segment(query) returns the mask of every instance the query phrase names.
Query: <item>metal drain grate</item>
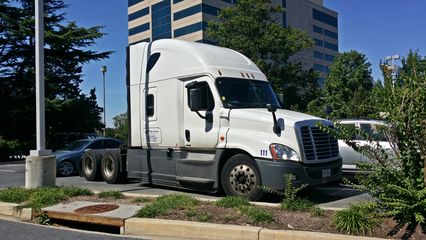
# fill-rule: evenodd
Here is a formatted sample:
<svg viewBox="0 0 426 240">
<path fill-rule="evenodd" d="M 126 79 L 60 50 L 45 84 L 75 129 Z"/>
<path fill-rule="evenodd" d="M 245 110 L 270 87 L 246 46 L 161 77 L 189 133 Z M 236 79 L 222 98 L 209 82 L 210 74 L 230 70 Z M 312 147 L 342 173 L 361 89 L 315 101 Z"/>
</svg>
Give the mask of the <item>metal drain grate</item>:
<svg viewBox="0 0 426 240">
<path fill-rule="evenodd" d="M 79 208 L 74 211 L 75 213 L 82 214 L 95 214 L 99 213 L 108 212 L 116 209 L 120 207 L 119 206 L 114 204 L 99 204 L 97 205 L 93 205 Z"/>
</svg>

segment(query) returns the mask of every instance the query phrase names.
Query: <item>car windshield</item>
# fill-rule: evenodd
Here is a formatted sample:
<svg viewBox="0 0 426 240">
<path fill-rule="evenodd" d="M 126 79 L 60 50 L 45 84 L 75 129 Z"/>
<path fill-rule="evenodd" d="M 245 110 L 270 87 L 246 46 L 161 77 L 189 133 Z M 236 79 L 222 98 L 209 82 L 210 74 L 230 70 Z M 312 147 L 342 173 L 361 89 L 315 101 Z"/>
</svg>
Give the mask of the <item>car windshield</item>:
<svg viewBox="0 0 426 240">
<path fill-rule="evenodd" d="M 220 95 L 221 100 L 225 108 L 266 108 L 267 103 L 280 109 L 280 105 L 274 92 L 270 84 L 266 81 L 252 80 L 248 79 L 228 78 L 217 78 L 216 81 L 216 85 Z"/>
<path fill-rule="evenodd" d="M 78 140 L 69 144 L 60 150 L 65 151 L 77 151 L 81 150 L 92 141 L 88 140 Z"/>
</svg>

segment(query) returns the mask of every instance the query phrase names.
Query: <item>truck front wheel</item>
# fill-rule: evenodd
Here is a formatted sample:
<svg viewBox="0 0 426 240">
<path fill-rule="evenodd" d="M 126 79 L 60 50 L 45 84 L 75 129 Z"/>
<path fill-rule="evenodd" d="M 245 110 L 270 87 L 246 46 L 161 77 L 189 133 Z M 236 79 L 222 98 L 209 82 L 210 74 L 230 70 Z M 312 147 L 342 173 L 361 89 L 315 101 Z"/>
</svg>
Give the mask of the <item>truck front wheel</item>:
<svg viewBox="0 0 426 240">
<path fill-rule="evenodd" d="M 261 185 L 261 178 L 259 170 L 254 160 L 250 157 L 246 155 L 242 154 L 237 154 L 227 160 L 222 169 L 221 174 L 221 181 L 224 192 L 228 195 L 236 196 L 240 196 L 252 201 L 256 201 L 260 199 L 264 196 L 264 192 L 258 187 Z"/>
</svg>

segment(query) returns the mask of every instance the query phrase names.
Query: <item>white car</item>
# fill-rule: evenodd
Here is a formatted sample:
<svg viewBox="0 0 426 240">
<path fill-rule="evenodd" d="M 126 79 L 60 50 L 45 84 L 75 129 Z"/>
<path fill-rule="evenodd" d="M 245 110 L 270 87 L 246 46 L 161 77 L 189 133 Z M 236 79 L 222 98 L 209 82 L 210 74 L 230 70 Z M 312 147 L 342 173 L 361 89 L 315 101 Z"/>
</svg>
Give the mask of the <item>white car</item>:
<svg viewBox="0 0 426 240">
<path fill-rule="evenodd" d="M 347 119 L 337 121 L 343 125 L 350 125 L 357 128 L 362 130 L 370 134 L 375 141 L 386 151 L 394 152 L 393 151 L 390 144 L 384 135 L 382 131 L 380 126 L 386 126 L 385 122 L 377 120 L 365 120 Z M 356 151 L 351 147 L 346 144 L 343 140 L 338 140 L 339 148 L 340 153 L 343 161 L 342 170 L 343 175 L 348 176 L 354 175 L 361 172 L 357 167 L 357 163 L 362 162 L 372 162 L 366 156 Z M 362 136 L 354 136 L 353 140 L 357 145 L 362 146 L 369 144 L 374 144 L 362 138 Z"/>
</svg>

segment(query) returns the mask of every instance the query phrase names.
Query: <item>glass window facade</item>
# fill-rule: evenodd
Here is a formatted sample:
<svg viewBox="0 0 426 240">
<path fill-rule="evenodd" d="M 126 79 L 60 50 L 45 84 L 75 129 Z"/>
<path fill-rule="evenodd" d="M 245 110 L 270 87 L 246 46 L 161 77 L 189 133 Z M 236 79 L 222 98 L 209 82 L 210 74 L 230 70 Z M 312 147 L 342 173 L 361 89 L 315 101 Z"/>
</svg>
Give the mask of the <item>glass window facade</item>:
<svg viewBox="0 0 426 240">
<path fill-rule="evenodd" d="M 326 36 L 337 40 L 338 38 L 338 34 L 332 31 L 330 31 L 326 29 L 324 29 L 324 35 Z"/>
<path fill-rule="evenodd" d="M 320 34 L 323 34 L 323 28 L 319 27 L 315 25 L 313 25 L 313 31 Z"/>
<path fill-rule="evenodd" d="M 152 5 L 152 15 L 151 13 L 152 19 L 152 40 L 168 38 L 171 38 L 171 5 L 170 0 L 163 0 L 163 1 L 156 4 Z"/>
<path fill-rule="evenodd" d="M 315 45 L 318 46 L 323 47 L 324 44 L 322 40 L 314 38 Z"/>
<path fill-rule="evenodd" d="M 338 45 L 325 41 L 324 42 L 324 47 L 332 50 L 338 51 Z"/>
<path fill-rule="evenodd" d="M 206 4 L 202 4 L 202 9 L 203 13 L 206 13 L 211 15 L 218 16 L 219 12 L 220 12 L 220 8 L 214 7 L 210 5 Z"/>
<path fill-rule="evenodd" d="M 320 52 L 316 51 L 314 51 L 313 54 L 315 58 L 323 60 L 321 59 L 324 59 L 324 54 Z"/>
<path fill-rule="evenodd" d="M 207 26 L 207 22 L 200 22 L 198 23 L 192 24 L 178 29 L 174 30 L 174 37 L 177 37 L 185 35 L 202 30 L 205 30 Z"/>
<path fill-rule="evenodd" d="M 184 0 L 173 0 L 173 4 L 175 4 L 183 1 Z"/>
<path fill-rule="evenodd" d="M 174 21 L 190 16 L 195 14 L 201 12 L 202 8 L 201 9 L 201 4 L 199 4 L 182 10 L 178 12 L 174 13 L 173 17 Z"/>
<path fill-rule="evenodd" d="M 282 25 L 283 27 L 287 27 L 287 18 L 286 11 L 283 11 L 282 14 Z"/>
<path fill-rule="evenodd" d="M 140 25 L 136 27 L 129 29 L 129 36 L 133 35 L 146 31 L 150 29 L 150 27 L 149 23 L 145 23 L 145 24 Z"/>
<path fill-rule="evenodd" d="M 333 62 L 335 58 L 333 55 L 325 54 L 324 55 L 324 60 L 331 62 Z"/>
<path fill-rule="evenodd" d="M 141 17 L 145 16 L 149 14 L 149 7 L 146 7 L 146 8 L 139 10 L 133 13 L 128 15 L 128 21 L 131 21 Z"/>
<path fill-rule="evenodd" d="M 337 18 L 328 14 L 313 8 L 312 11 L 312 18 L 316 20 L 332 26 L 337 28 L 338 26 L 338 22 Z"/>
<path fill-rule="evenodd" d="M 136 4 L 145 1 L 143 0 L 128 0 L 128 5 L 129 7 Z"/>
</svg>

